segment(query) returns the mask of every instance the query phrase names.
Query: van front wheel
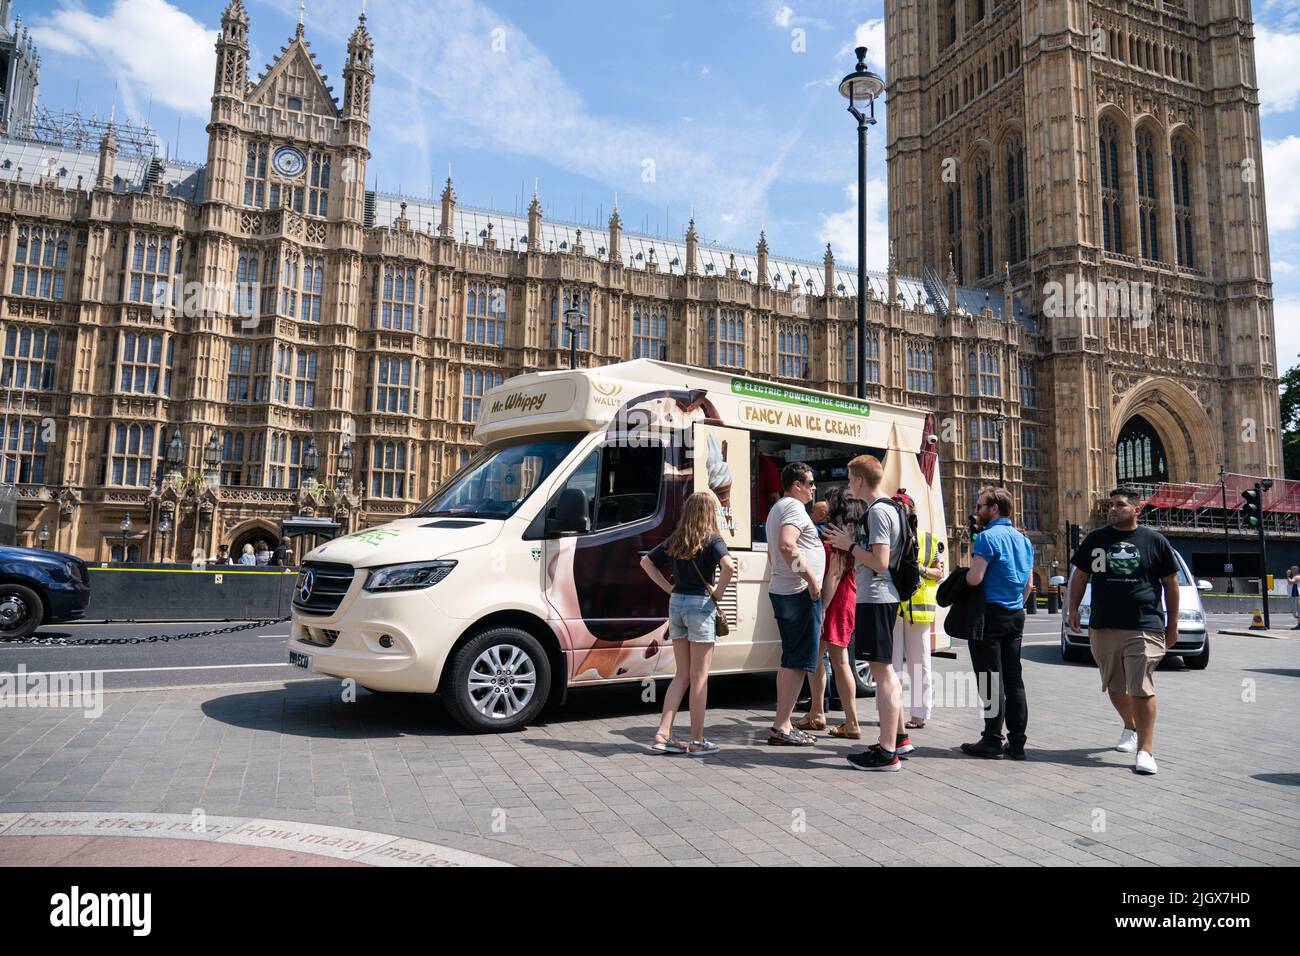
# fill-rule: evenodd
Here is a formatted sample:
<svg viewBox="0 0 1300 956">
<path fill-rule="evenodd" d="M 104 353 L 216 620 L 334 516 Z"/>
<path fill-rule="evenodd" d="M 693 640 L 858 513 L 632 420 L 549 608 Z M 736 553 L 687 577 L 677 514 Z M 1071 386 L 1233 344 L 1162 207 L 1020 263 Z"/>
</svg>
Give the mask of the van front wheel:
<svg viewBox="0 0 1300 956">
<path fill-rule="evenodd" d="M 465 728 L 476 733 L 498 733 L 519 730 L 536 717 L 547 701 L 550 690 L 550 662 L 544 649 L 532 635 L 518 628 L 501 627 L 477 635 L 460 648 L 449 663 L 448 685 L 444 685 L 444 699 L 450 715 Z"/>
</svg>

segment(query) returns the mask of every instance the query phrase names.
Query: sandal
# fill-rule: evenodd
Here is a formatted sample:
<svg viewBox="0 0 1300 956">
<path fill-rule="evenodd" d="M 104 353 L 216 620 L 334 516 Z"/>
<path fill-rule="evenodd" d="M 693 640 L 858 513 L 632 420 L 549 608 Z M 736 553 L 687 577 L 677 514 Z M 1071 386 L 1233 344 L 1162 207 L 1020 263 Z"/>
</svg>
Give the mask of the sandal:
<svg viewBox="0 0 1300 956">
<path fill-rule="evenodd" d="M 718 753 L 720 749 L 714 742 L 706 740 L 693 740 L 689 741 L 686 752 L 688 756 L 695 757 L 705 756 Z"/>
<path fill-rule="evenodd" d="M 849 730 L 846 725 L 842 724 L 831 728 L 829 731 L 829 736 L 839 738 L 857 740 L 861 739 L 862 735 L 860 729 L 853 731 Z"/>
<path fill-rule="evenodd" d="M 816 743 L 817 738 L 799 729 L 793 729 L 786 734 L 770 727 L 767 744 L 777 746 L 810 746 Z"/>
<path fill-rule="evenodd" d="M 910 729 L 923 729 L 926 725 L 926 720 L 921 718 L 911 718 L 905 722 L 905 728 Z"/>
<path fill-rule="evenodd" d="M 792 722 L 792 727 L 798 730 L 805 731 L 817 730 L 818 731 L 825 731 L 827 728 L 827 723 L 824 717 L 815 719 L 810 715 L 805 715 L 804 717 Z"/>
<path fill-rule="evenodd" d="M 682 746 L 680 742 L 670 737 L 657 732 L 654 737 L 654 741 L 649 749 L 655 752 L 673 754 L 677 754 L 688 753 L 687 748 Z"/>
</svg>

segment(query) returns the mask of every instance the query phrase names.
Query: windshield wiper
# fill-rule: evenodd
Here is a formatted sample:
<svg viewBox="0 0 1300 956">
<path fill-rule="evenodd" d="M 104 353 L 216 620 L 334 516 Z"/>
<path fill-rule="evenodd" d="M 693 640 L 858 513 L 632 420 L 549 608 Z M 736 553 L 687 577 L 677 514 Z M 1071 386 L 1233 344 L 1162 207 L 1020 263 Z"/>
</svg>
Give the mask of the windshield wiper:
<svg viewBox="0 0 1300 956">
<path fill-rule="evenodd" d="M 416 512 L 412 517 L 454 517 L 477 518 L 503 518 L 507 517 L 501 513 L 466 510 L 441 509 L 432 511 Z"/>
</svg>

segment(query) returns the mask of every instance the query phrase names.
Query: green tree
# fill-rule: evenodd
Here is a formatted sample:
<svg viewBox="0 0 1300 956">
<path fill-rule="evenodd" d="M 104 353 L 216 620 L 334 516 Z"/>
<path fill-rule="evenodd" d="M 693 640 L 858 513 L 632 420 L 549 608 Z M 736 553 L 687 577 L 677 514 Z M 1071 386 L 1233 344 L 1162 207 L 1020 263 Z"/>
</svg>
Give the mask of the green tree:
<svg viewBox="0 0 1300 956">
<path fill-rule="evenodd" d="M 1296 364 L 1287 371 L 1280 381 L 1280 420 L 1283 436 L 1283 452 L 1284 474 L 1287 479 L 1300 479 L 1300 364 Z"/>
</svg>

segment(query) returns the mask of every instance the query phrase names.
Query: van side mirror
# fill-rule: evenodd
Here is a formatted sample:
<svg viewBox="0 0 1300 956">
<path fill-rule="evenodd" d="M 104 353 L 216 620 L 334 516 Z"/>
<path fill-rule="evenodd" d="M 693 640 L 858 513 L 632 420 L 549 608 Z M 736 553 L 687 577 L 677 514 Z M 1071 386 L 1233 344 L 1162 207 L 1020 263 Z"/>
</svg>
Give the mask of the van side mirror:
<svg viewBox="0 0 1300 956">
<path fill-rule="evenodd" d="M 590 507 L 586 492 L 579 488 L 566 488 L 561 492 L 556 505 L 555 516 L 546 522 L 546 532 L 547 536 L 569 534 L 584 534 L 590 532 Z"/>
<path fill-rule="evenodd" d="M 1211 591 L 1213 586 L 1211 581 L 1202 579 L 1197 579 L 1197 587 L 1199 591 Z"/>
</svg>

